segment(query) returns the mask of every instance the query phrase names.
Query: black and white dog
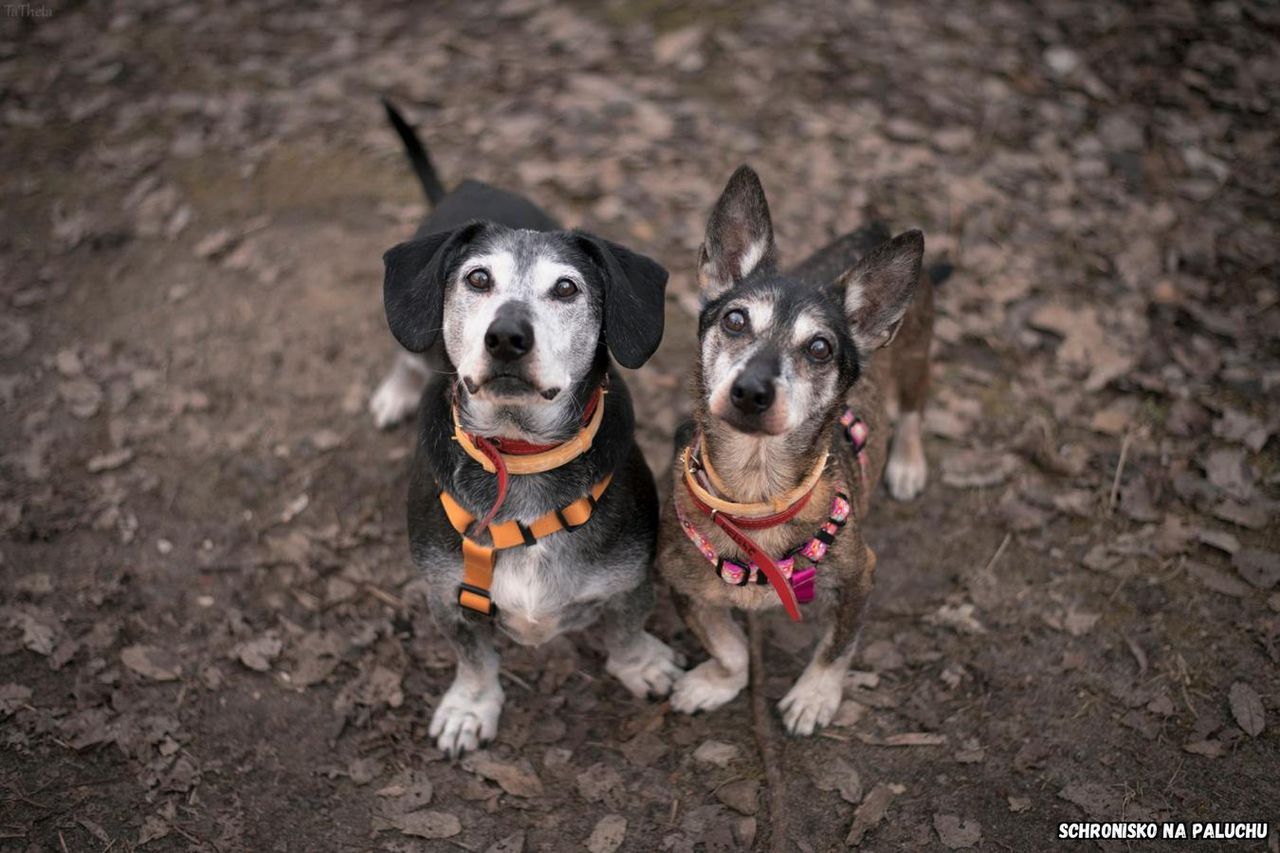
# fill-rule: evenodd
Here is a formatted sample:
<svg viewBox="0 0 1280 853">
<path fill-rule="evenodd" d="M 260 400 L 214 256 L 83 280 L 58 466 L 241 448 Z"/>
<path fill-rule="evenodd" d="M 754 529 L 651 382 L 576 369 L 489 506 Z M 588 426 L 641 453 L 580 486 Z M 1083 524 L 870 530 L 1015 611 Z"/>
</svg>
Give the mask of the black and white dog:
<svg viewBox="0 0 1280 853">
<path fill-rule="evenodd" d="M 390 424 L 419 404 L 420 428 L 409 488 L 408 521 L 412 559 L 428 580 L 431 613 L 458 656 L 455 680 L 438 704 L 428 732 L 451 757 L 494 738 L 504 698 L 493 631 L 499 628 L 523 645 L 540 644 L 563 632 L 597 623 L 608 655 L 606 668 L 637 696 L 665 696 L 681 672 L 677 654 L 643 628 L 654 602 L 651 578 L 659 509 L 653 477 L 634 439 L 634 413 L 626 386 L 609 361 L 636 369 L 652 355 L 662 338 L 666 270 L 645 256 L 584 232 L 563 230 L 550 216 L 523 197 L 469 179 L 446 194 L 416 134 L 388 103 L 387 111 L 434 209 L 412 239 L 385 253 L 385 315 L 397 341 L 416 356 L 402 353 L 370 403 L 378 424 Z M 474 561 L 489 572 L 489 585 L 463 582 Z M 499 542 L 500 526 L 524 539 L 507 548 Z M 520 472 L 528 459 L 544 460 L 535 472 Z"/>
</svg>

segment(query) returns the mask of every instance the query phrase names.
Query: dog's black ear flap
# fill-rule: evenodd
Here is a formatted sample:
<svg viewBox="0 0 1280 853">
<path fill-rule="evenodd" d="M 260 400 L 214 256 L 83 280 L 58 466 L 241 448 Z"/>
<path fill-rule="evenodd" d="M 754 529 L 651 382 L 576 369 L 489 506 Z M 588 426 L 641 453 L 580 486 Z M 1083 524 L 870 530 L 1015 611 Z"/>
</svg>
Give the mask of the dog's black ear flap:
<svg viewBox="0 0 1280 853">
<path fill-rule="evenodd" d="M 855 343 L 865 353 L 887 345 L 893 340 L 915 293 L 920 278 L 925 239 L 919 230 L 911 230 L 879 245 L 860 260 L 839 279 L 838 286 L 843 286 L 845 311 Z"/>
<path fill-rule="evenodd" d="M 758 268 L 765 268 L 776 264 L 776 251 L 770 215 L 765 193 L 757 173 L 744 164 L 734 172 L 713 209 L 708 221 L 705 239 L 698 257 L 698 277 L 701 301 L 704 305 L 719 296 Z"/>
<path fill-rule="evenodd" d="M 625 368 L 637 369 L 651 357 L 660 343 L 664 328 L 664 294 L 668 276 L 667 270 L 652 259 L 610 241 L 580 232 L 578 236 L 583 249 L 599 268 L 603 282 L 603 337 L 613 358 Z"/>
<path fill-rule="evenodd" d="M 444 295 L 450 263 L 460 248 L 472 240 L 484 228 L 483 223 L 473 223 L 457 229 L 433 234 L 397 245 L 384 254 L 384 307 L 390 331 L 402 346 L 412 352 L 423 352 L 434 344 L 442 328 Z"/>
</svg>

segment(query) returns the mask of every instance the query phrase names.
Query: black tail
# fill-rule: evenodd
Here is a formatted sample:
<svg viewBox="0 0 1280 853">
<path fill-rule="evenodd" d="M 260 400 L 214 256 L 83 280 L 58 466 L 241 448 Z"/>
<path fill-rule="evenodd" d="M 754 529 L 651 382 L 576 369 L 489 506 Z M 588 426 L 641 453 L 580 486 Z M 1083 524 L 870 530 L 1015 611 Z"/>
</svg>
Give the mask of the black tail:
<svg viewBox="0 0 1280 853">
<path fill-rule="evenodd" d="M 954 268 L 951 264 L 945 261 L 939 261 L 929 266 L 927 271 L 932 281 L 935 286 L 940 285 L 953 274 Z"/>
<path fill-rule="evenodd" d="M 382 103 L 389 121 L 400 138 L 426 196 L 432 205 L 436 205 L 445 194 L 445 190 L 437 174 L 425 147 L 413 129 L 387 98 L 382 98 Z"/>
</svg>

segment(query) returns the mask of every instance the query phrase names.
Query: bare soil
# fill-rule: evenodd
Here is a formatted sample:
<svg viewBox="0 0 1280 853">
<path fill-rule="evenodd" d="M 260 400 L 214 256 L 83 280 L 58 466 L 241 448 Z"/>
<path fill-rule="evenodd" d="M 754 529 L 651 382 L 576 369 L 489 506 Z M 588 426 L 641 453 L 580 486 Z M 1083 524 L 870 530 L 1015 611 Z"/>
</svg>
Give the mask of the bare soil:
<svg viewBox="0 0 1280 853">
<path fill-rule="evenodd" d="M 940 292 L 926 494 L 911 505 L 879 499 L 869 523 L 880 571 L 870 619 L 837 723 L 818 737 L 781 743 L 793 848 L 1057 850 L 1059 821 L 1133 819 L 1270 821 L 1268 842 L 1193 842 L 1194 849 L 1278 849 L 1280 664 L 1280 441 L 1279 131 L 1280 17 L 1274 4 L 805 0 L 801 3 L 529 0 L 495 3 L 47 3 L 0 19 L 0 850 L 38 851 L 596 850 L 713 851 L 759 847 L 771 826 L 746 695 L 716 713 L 690 719 L 632 698 L 608 676 L 591 632 L 503 654 L 508 701 L 499 739 L 487 753 L 450 765 L 424 734 L 452 663 L 420 603 L 407 553 L 403 499 L 412 428 L 376 432 L 364 404 L 394 352 L 380 302 L 381 252 L 412 232 L 424 204 L 376 98 L 389 93 L 419 125 L 447 182 L 473 176 L 524 191 L 567 220 L 652 253 L 672 269 L 666 341 L 652 363 L 630 379 L 641 410 L 640 439 L 663 488 L 694 349 L 693 255 L 707 211 L 734 166 L 750 161 L 765 180 L 785 261 L 874 216 L 926 231 L 930 256 L 957 268 Z M 776 701 L 804 666 L 812 633 L 768 618 L 766 692 Z M 701 652 L 662 598 L 652 628 L 696 659 Z"/>
</svg>

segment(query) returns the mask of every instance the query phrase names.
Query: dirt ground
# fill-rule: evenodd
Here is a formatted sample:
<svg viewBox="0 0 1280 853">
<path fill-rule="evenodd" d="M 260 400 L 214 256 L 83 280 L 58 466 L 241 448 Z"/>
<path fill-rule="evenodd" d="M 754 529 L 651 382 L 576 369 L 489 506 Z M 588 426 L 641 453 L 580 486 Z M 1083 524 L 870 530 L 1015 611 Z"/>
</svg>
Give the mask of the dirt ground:
<svg viewBox="0 0 1280 853">
<path fill-rule="evenodd" d="M 957 270 L 940 292 L 926 494 L 909 506 L 880 498 L 868 525 L 881 567 L 869 622 L 836 724 L 816 738 L 782 742 L 793 849 L 1059 849 L 1058 822 L 1109 819 L 1270 822 L 1267 842 L 1182 841 L 1193 849 L 1275 849 L 1280 789 L 1280 405 L 1280 124 L 1280 11 L 1261 1 L 1147 3 L 807 0 L 798 3 L 536 0 L 491 3 L 46 2 L 0 16 L 0 850 L 32 851 L 656 851 L 748 850 L 767 839 L 771 820 L 746 697 L 695 719 L 632 698 L 603 671 L 603 653 L 590 631 L 535 650 L 504 648 L 506 712 L 492 749 L 451 766 L 424 734 L 452 665 L 421 604 L 408 557 L 403 505 L 412 428 L 376 431 L 364 405 L 394 351 L 380 304 L 381 252 L 412 232 L 424 203 L 376 98 L 389 93 L 422 129 L 447 182 L 473 176 L 525 191 L 564 218 L 651 253 L 672 269 L 666 341 L 651 364 L 632 376 L 642 441 L 663 490 L 694 347 L 692 264 L 707 211 L 734 166 L 749 161 L 763 174 L 785 261 L 874 215 L 926 231 L 930 259 L 949 258 Z M 769 618 L 766 691 L 776 701 L 804 666 L 811 632 Z M 700 652 L 663 597 L 652 628 L 697 660 Z M 1141 840 L 1105 849 L 1160 848 Z"/>
</svg>

